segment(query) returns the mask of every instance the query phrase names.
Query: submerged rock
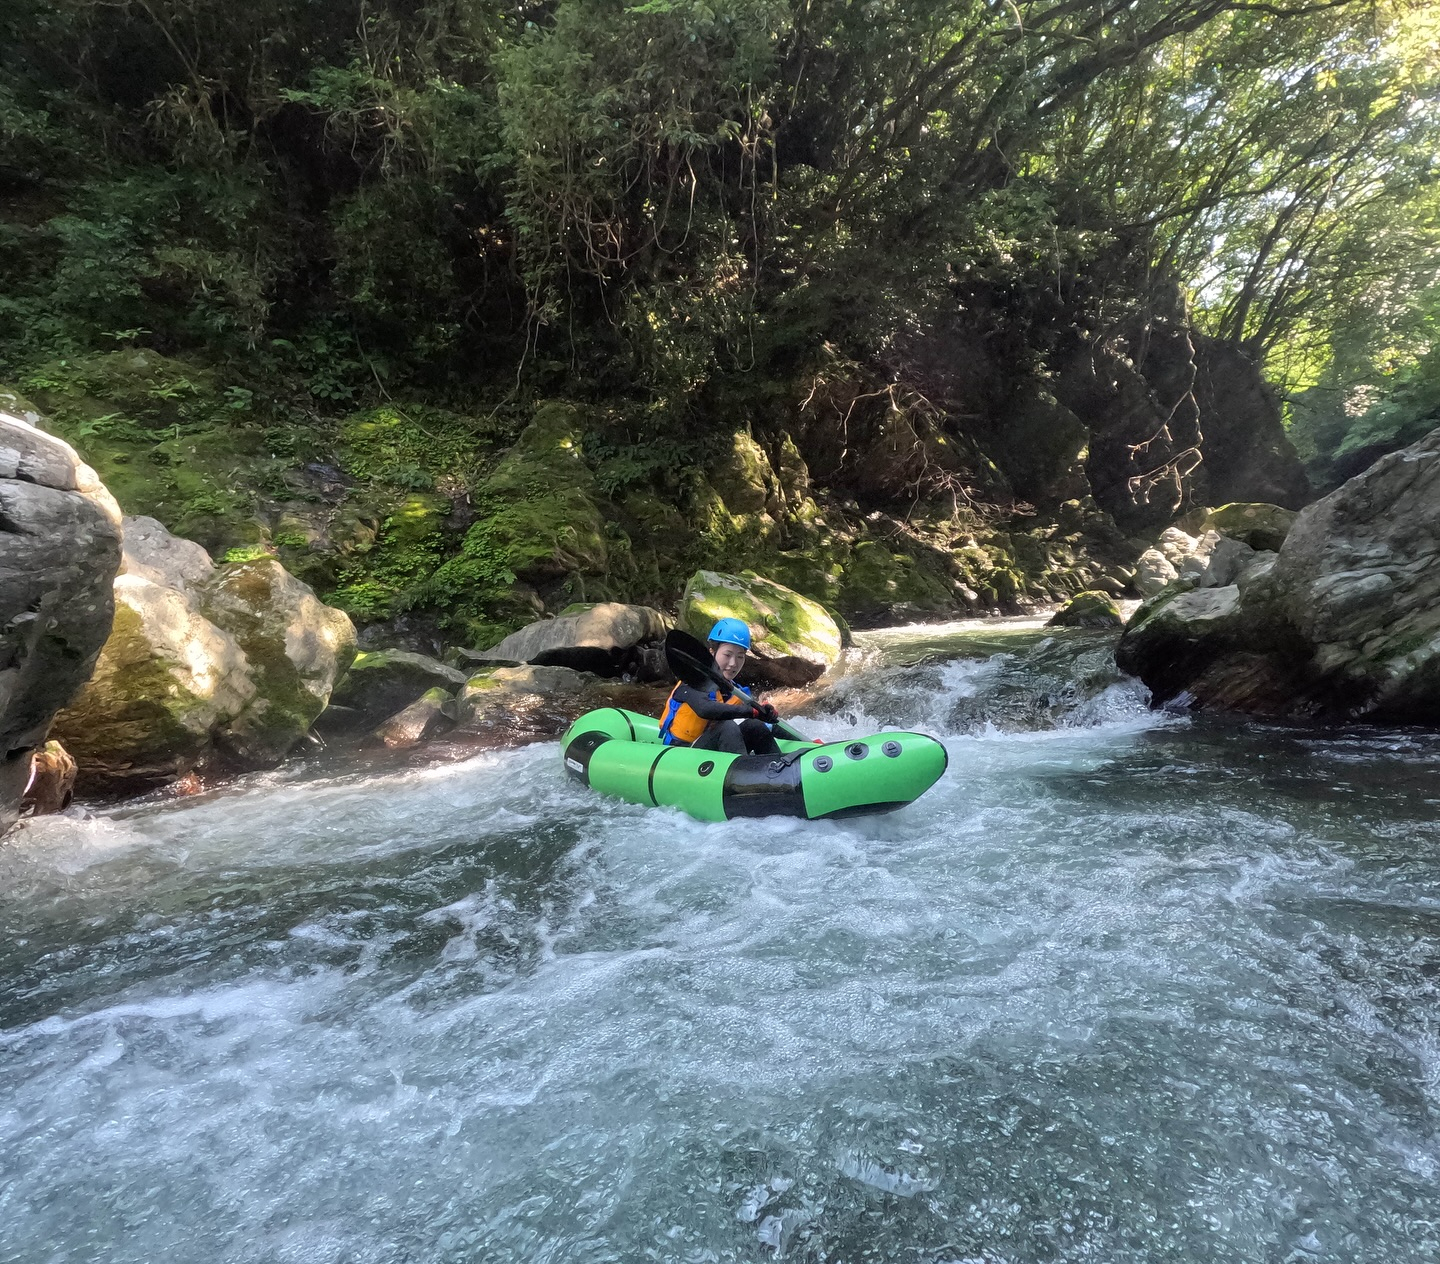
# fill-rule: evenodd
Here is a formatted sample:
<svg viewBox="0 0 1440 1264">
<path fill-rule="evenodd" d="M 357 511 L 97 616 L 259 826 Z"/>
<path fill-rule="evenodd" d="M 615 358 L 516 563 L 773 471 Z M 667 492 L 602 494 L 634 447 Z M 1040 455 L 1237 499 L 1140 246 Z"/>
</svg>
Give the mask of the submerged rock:
<svg viewBox="0 0 1440 1264">
<path fill-rule="evenodd" d="M 1386 457 L 1330 495 L 1301 512 L 1274 559 L 1258 554 L 1232 585 L 1162 596 L 1138 610 L 1116 652 L 1119 666 L 1139 676 L 1162 702 L 1185 693 L 1198 704 L 1280 716 L 1434 722 L 1440 715 L 1440 429 L 1417 444 Z"/>
<path fill-rule="evenodd" d="M 538 654 L 528 661 L 533 665 L 563 667 L 608 679 L 657 680 L 665 675 L 663 647 L 656 643 L 641 646 L 599 648 L 586 646 L 563 647 Z"/>
<path fill-rule="evenodd" d="M 216 568 L 200 546 L 173 537 L 154 519 L 127 519 L 125 569 L 114 581 L 115 619 L 91 679 L 56 721 L 56 734 L 78 759 L 81 789 L 104 792 L 140 789 L 173 781 L 212 756 L 237 769 L 273 765 L 300 739 L 327 704 L 332 686 L 354 655 L 355 633 L 347 616 L 317 601 L 312 591 L 271 558 Z"/>
<path fill-rule="evenodd" d="M 805 715 L 835 715 L 868 729 L 886 726 L 944 735 L 1025 732 L 1094 724 L 1108 719 L 1144 714 L 1147 692 L 1136 682 L 1126 680 L 1116 667 L 1113 630 L 1071 630 L 1062 635 L 1030 628 L 998 641 L 982 634 L 929 648 L 921 661 L 883 666 L 841 675 L 829 687 L 785 701 L 784 713 L 799 720 L 798 728 L 806 732 Z"/>
<path fill-rule="evenodd" d="M 560 735 L 580 714 L 601 706 L 618 706 L 648 714 L 658 714 L 666 692 L 650 686 L 609 682 L 564 667 L 528 666 L 484 669 L 471 677 L 457 699 L 456 714 L 461 732 L 491 735 L 510 741 Z"/>
<path fill-rule="evenodd" d="M 823 671 L 811 660 L 791 655 L 770 658 L 762 655 L 750 655 L 747 659 L 737 679 L 740 684 L 753 689 L 802 688 L 812 683 L 822 675 Z"/>
<path fill-rule="evenodd" d="M 111 629 L 113 607 L 112 584 L 121 559 L 120 512 L 108 492 L 68 444 L 35 428 L 27 418 L 0 412 L 0 834 L 14 822 L 31 772 L 32 752 L 44 745 L 54 717 L 74 696 L 89 676 Z"/>
<path fill-rule="evenodd" d="M 680 606 L 680 625 L 702 639 L 716 620 L 726 617 L 739 618 L 749 626 L 753 640 L 752 652 L 759 661 L 792 657 L 810 665 L 812 681 L 838 660 L 843 645 L 839 625 L 821 605 L 775 582 L 747 571 L 737 576 L 701 570 L 694 574 L 687 585 Z"/>
<path fill-rule="evenodd" d="M 1102 628 L 1120 628 L 1124 622 L 1119 610 L 1109 593 L 1101 591 L 1084 591 L 1076 594 L 1048 620 L 1046 626 L 1057 627 Z"/>
</svg>

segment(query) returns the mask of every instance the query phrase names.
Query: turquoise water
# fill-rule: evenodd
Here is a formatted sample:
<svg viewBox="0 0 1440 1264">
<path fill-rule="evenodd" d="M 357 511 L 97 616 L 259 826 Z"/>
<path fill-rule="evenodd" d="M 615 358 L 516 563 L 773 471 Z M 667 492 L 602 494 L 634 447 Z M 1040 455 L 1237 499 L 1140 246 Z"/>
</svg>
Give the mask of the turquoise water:
<svg viewBox="0 0 1440 1264">
<path fill-rule="evenodd" d="M 1440 738 L 1408 732 L 1312 732 L 1161 716 L 1108 671 L 1103 637 L 1027 638 L 1000 655 L 896 670 L 879 658 L 828 696 L 809 729 L 827 736 L 892 722 L 945 735 L 951 772 L 931 794 L 897 814 L 830 824 L 783 820 L 708 825 L 603 799 L 563 780 L 553 743 L 383 776 L 323 776 L 299 766 L 201 798 L 31 824 L 0 848 L 0 1260 L 7 1261 L 900 1261 L 1419 1261 L 1440 1258 L 1440 1006 Z"/>
</svg>

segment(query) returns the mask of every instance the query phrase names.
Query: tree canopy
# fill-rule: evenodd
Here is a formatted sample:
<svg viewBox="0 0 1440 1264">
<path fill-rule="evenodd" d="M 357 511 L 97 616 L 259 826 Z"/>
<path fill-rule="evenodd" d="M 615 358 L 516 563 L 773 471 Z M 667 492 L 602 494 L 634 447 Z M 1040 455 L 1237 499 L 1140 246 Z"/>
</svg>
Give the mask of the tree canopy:
<svg viewBox="0 0 1440 1264">
<path fill-rule="evenodd" d="M 399 388 L 491 397 L 566 383 L 633 397 L 675 425 L 724 380 L 788 382 L 842 370 L 892 403 L 918 409 L 930 394 L 920 346 L 928 332 L 982 301 L 1012 323 L 1065 323 L 1091 339 L 1160 311 L 1252 348 L 1286 390 L 1321 389 L 1355 413 L 1356 391 L 1425 375 L 1437 311 L 1440 14 L 1408 0 L 676 0 L 566 0 L 510 5 L 484 0 L 14 0 L 0 19 L 0 371 L 125 342 L 237 358 L 297 377 L 321 404 Z M 1043 372 L 1044 336 L 1022 341 Z"/>
</svg>

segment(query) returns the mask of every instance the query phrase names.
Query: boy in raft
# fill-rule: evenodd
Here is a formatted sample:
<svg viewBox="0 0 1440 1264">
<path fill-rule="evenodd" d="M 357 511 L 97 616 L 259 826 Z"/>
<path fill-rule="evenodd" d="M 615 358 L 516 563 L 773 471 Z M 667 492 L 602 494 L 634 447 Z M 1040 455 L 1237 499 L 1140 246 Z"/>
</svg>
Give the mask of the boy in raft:
<svg viewBox="0 0 1440 1264">
<path fill-rule="evenodd" d="M 740 619 L 724 618 L 715 623 L 706 639 L 720 673 L 734 686 L 731 697 L 721 701 L 716 690 L 708 694 L 681 681 L 673 691 L 662 714 L 660 730 L 664 745 L 684 745 L 738 755 L 778 753 L 779 748 L 768 726 L 779 719 L 773 706 L 756 702 L 743 687 L 732 683 L 744 663 L 751 644 L 749 627 Z"/>
</svg>

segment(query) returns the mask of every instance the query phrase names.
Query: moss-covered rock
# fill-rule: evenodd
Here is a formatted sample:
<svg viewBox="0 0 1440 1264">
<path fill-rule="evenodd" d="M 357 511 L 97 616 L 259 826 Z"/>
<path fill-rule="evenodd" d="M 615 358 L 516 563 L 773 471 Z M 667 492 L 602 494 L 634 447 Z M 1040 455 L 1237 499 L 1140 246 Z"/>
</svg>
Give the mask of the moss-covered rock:
<svg viewBox="0 0 1440 1264">
<path fill-rule="evenodd" d="M 844 569 L 837 602 L 843 609 L 867 621 L 896 612 L 916 615 L 951 610 L 957 605 L 957 593 L 952 583 L 940 574 L 938 566 L 928 567 L 913 554 L 895 551 L 884 540 L 862 539 L 853 546 L 849 565 Z"/>
<path fill-rule="evenodd" d="M 1216 531 L 1222 536 L 1241 542 L 1258 551 L 1280 551 L 1298 513 L 1277 505 L 1263 503 L 1232 503 L 1207 511 L 1199 525 L 1199 532 Z"/>
<path fill-rule="evenodd" d="M 574 601 L 669 605 L 695 570 L 763 574 L 863 625 L 946 615 L 977 608 L 1016 610 L 1108 582 L 1109 566 L 1088 568 L 1093 504 L 1079 497 L 1060 534 L 1038 521 L 976 514 L 958 494 L 906 505 L 895 517 L 815 481 L 791 433 L 748 404 L 732 414 L 755 418 L 753 431 L 708 421 L 709 438 L 680 446 L 637 425 L 615 426 L 595 409 L 560 401 L 541 403 L 522 427 L 515 413 L 465 415 L 410 402 L 392 402 L 327 418 L 262 383 L 237 384 L 225 368 L 129 350 L 48 365 L 19 386 L 56 410 L 56 423 L 109 478 L 128 512 L 149 514 L 227 562 L 273 559 L 370 630 L 366 643 L 440 652 L 446 642 L 483 646 Z M 1063 494 L 1052 474 L 1073 458 L 1070 432 L 1037 477 Z M 968 447 L 954 474 L 987 458 Z"/>
<path fill-rule="evenodd" d="M 386 619 L 424 600 L 426 584 L 444 558 L 447 550 L 446 520 L 452 509 L 450 501 L 433 493 L 411 492 L 393 503 L 375 530 L 352 506 L 346 515 L 337 514 L 331 534 L 332 548 L 350 554 L 336 585 L 327 595 L 330 602 L 354 617 L 368 622 Z"/>
<path fill-rule="evenodd" d="M 750 628 L 755 651 L 764 656 L 801 658 L 828 667 L 838 660 L 842 646 L 840 629 L 829 613 L 819 604 L 786 587 L 751 572 L 733 575 L 701 570 L 691 577 L 682 598 L 679 615 L 681 626 L 702 639 L 716 620 L 726 617 L 742 619 Z"/>
<path fill-rule="evenodd" d="M 598 505 L 598 489 L 582 454 L 579 412 L 570 405 L 551 403 L 539 408 L 533 421 L 479 489 L 478 508 L 487 518 L 476 527 L 489 546 L 497 550 L 506 569 L 524 582 L 540 584 L 577 572 L 603 574 L 609 559 L 605 518 Z"/>
<path fill-rule="evenodd" d="M 593 474 L 582 456 L 580 413 L 569 404 L 542 404 L 529 426 L 477 490 L 473 501 L 478 520 L 468 529 L 459 553 L 440 566 L 430 584 L 431 597 L 448 605 L 451 625 L 477 644 L 488 644 L 539 613 L 536 592 L 560 589 L 569 597 L 585 598 L 610 596 L 612 560 L 619 544 L 628 552 L 629 539 L 606 520 Z"/>
<path fill-rule="evenodd" d="M 30 426 L 39 427 L 43 419 L 41 412 L 30 400 L 12 387 L 0 385 L 0 412 L 6 413 Z"/>
<path fill-rule="evenodd" d="M 268 559 L 225 567 L 201 591 L 201 610 L 214 624 L 231 634 L 246 656 L 256 694 L 244 711 L 216 734 L 225 751 L 244 766 L 263 766 L 278 762 L 306 732 L 328 702 L 335 683 L 347 670 L 357 650 L 354 626 L 344 613 L 320 602 L 310 588 L 288 573 L 276 560 Z"/>
<path fill-rule="evenodd" d="M 742 431 L 734 434 L 731 448 L 710 471 L 710 482 L 730 512 L 737 515 L 761 514 L 781 501 L 780 487 L 765 450 L 747 433 Z"/>
<path fill-rule="evenodd" d="M 121 575 L 114 582 L 115 618 L 91 678 L 73 702 L 57 718 L 53 733 L 77 759 L 81 791 L 98 792 L 141 789 L 175 780 L 196 766 L 213 748 L 216 733 L 239 717 L 257 695 L 246 657 L 235 639 L 202 615 L 190 594 L 135 575 Z"/>
<path fill-rule="evenodd" d="M 391 716 L 374 730 L 373 737 L 390 749 L 403 749 L 413 746 L 452 727 L 455 723 L 456 701 L 453 695 L 440 687 L 434 687 L 425 691 L 422 695 L 399 712 Z"/>
<path fill-rule="evenodd" d="M 395 714 L 433 687 L 449 690 L 463 689 L 467 679 L 466 673 L 424 655 L 400 650 L 358 652 L 344 676 L 332 691 L 331 704 L 349 709 L 366 718 L 377 720 Z"/>
<path fill-rule="evenodd" d="M 144 350 L 133 349 L 56 362 L 33 372 L 22 385 L 48 415 L 47 426 L 74 445 L 128 513 L 154 516 L 176 533 L 215 549 L 262 539 L 266 528 L 256 517 L 258 490 L 278 478 L 287 461 L 269 450 L 264 423 L 247 409 L 233 407 L 241 399 L 215 370 Z"/>
<path fill-rule="evenodd" d="M 1123 627 L 1124 620 L 1110 594 L 1102 591 L 1090 590 L 1075 594 L 1047 621 L 1047 626 L 1087 628 L 1094 629 Z"/>
<path fill-rule="evenodd" d="M 89 683 L 57 720 L 56 735 L 78 759 L 82 787 L 91 791 L 131 790 L 162 784 L 222 755 L 225 763 L 240 768 L 273 765 L 298 741 L 325 706 L 334 683 L 355 653 L 355 631 L 346 615 L 319 602 L 311 591 L 271 558 L 215 568 L 206 554 L 192 543 L 170 539 L 153 519 L 131 520 L 135 527 L 125 555 L 127 569 L 114 582 L 116 617 Z"/>
</svg>

